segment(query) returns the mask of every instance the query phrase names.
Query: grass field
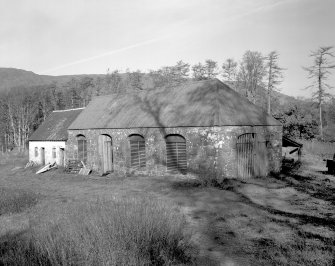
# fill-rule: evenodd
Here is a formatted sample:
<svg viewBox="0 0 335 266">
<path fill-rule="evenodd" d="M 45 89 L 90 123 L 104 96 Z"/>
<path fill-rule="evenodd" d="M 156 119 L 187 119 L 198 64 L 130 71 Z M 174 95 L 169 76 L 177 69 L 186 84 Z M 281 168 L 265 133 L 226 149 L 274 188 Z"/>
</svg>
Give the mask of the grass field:
<svg viewBox="0 0 335 266">
<path fill-rule="evenodd" d="M 22 265 L 23 261 L 28 261 L 32 264 L 59 265 L 193 265 L 335 265 L 335 177 L 326 175 L 325 162 L 309 154 L 304 154 L 302 165 L 300 169 L 281 175 L 259 179 L 245 180 L 228 180 L 219 187 L 204 187 L 196 181 L 176 176 L 158 177 L 136 176 L 127 177 L 113 176 L 104 177 L 71 175 L 65 174 L 59 169 L 39 175 L 35 174 L 36 168 L 24 169 L 25 158 L 6 158 L 0 162 L 0 186 L 2 192 L 0 202 L 0 264 L 11 264 Z M 8 199 L 8 203 L 4 204 L 4 199 Z"/>
</svg>

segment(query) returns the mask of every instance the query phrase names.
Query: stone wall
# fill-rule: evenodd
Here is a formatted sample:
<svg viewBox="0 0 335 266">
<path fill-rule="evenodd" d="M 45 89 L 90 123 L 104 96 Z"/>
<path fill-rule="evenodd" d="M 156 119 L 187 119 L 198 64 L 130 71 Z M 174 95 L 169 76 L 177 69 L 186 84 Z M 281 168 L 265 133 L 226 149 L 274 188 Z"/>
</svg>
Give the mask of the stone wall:
<svg viewBox="0 0 335 266">
<path fill-rule="evenodd" d="M 186 140 L 188 171 L 189 175 L 203 176 L 214 175 L 221 177 L 237 177 L 236 150 L 236 141 L 238 136 L 245 133 L 256 133 L 260 141 L 266 141 L 267 145 L 266 154 L 262 157 L 268 161 L 268 168 L 267 172 L 271 171 L 276 172 L 280 171 L 281 165 L 282 133 L 282 126 L 270 126 L 266 127 L 260 126 L 225 126 L 223 127 L 197 127 L 165 128 L 105 129 L 69 130 L 69 136 L 66 150 L 67 158 L 72 159 L 77 159 L 77 143 L 76 136 L 80 134 L 85 136 L 87 140 L 87 163 L 94 171 L 101 172 L 101 167 L 102 161 L 98 146 L 98 138 L 100 134 L 108 135 L 112 138 L 113 152 L 113 165 L 114 171 L 124 173 L 133 171 L 130 166 L 130 147 L 128 136 L 132 134 L 140 134 L 145 138 L 146 146 L 146 155 L 147 159 L 146 164 L 145 174 L 154 175 L 162 175 L 166 173 L 166 161 L 165 136 L 172 134 L 181 134 Z"/>
</svg>

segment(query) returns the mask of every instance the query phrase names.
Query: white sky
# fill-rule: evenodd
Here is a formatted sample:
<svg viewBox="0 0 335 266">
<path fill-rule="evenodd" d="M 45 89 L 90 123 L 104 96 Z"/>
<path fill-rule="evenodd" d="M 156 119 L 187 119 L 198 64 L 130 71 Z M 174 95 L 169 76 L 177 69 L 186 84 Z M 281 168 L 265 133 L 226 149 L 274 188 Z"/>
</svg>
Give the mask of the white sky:
<svg viewBox="0 0 335 266">
<path fill-rule="evenodd" d="M 288 70 L 284 71 L 285 79 L 281 86 L 284 94 L 296 96 L 308 96 L 307 92 L 302 89 L 308 85 L 306 73 L 301 67 L 312 65 L 312 60 L 308 55 L 320 46 L 335 45 L 335 0 L 153 0 L 57 0 L 0 0 L 0 67 L 13 67 L 50 75 L 106 73 L 107 69 L 126 69 L 146 71 L 175 63 L 180 60 L 193 64 L 210 59 L 217 60 L 221 66 L 225 59 L 231 57 L 239 61 L 246 50 L 258 51 L 266 54 L 275 49 L 280 53 L 280 65 Z M 329 84 L 335 86 L 335 70 Z"/>
</svg>

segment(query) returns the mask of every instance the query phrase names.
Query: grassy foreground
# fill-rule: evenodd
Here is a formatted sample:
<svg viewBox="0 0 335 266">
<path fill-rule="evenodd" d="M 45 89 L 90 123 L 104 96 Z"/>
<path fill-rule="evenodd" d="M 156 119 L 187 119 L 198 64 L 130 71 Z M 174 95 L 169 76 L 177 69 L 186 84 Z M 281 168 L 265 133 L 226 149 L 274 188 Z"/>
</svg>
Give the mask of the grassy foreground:
<svg viewBox="0 0 335 266">
<path fill-rule="evenodd" d="M 7 157 L 5 163 L 0 164 L 0 187 L 11 200 L 3 204 L 0 220 L 0 265 L 20 265 L 29 263 L 35 265 L 181 265 L 189 264 L 210 265 L 335 265 L 335 177 L 326 174 L 325 164 L 321 156 L 304 152 L 302 167 L 280 175 L 260 179 L 238 180 L 228 180 L 216 187 L 205 187 L 198 181 L 176 176 L 135 176 L 125 177 L 113 175 L 107 177 L 68 175 L 59 170 L 51 171 L 41 175 L 35 175 L 36 169 L 23 169 L 25 162 Z"/>
<path fill-rule="evenodd" d="M 27 232 L 18 236 L 7 236 L 1 245 L 6 247 L 2 250 L 2 263 L 9 265 L 143 265 L 168 265 L 188 262 L 189 258 L 185 253 L 188 247 L 184 241 L 183 230 L 185 221 L 181 215 L 164 204 L 146 199 L 131 198 L 129 199 L 113 200 L 109 201 L 101 200 L 94 203 L 66 203 L 51 209 L 43 208 L 35 215 Z"/>
</svg>

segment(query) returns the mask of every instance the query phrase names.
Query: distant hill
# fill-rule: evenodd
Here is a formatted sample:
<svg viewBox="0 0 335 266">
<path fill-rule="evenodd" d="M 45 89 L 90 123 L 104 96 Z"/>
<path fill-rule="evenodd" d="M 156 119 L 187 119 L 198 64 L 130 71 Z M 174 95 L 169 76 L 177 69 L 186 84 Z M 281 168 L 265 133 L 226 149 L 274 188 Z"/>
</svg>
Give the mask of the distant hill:
<svg viewBox="0 0 335 266">
<path fill-rule="evenodd" d="M 68 82 L 73 78 L 79 78 L 85 76 L 89 76 L 93 78 L 100 76 L 105 76 L 103 75 L 94 74 L 86 75 L 67 75 L 59 76 L 39 75 L 33 72 L 20 69 L 12 68 L 0 68 L 0 92 L 11 88 L 16 87 L 24 86 L 26 87 L 42 85 L 47 85 L 55 82 L 60 85 L 64 84 Z"/>
<path fill-rule="evenodd" d="M 45 75 L 39 75 L 33 72 L 20 69 L 10 68 L 0 68 L 0 92 L 14 87 L 18 87 L 22 86 L 26 87 L 44 85 L 48 85 L 53 83 L 57 83 L 60 86 L 67 83 L 72 79 L 78 79 L 87 76 L 95 79 L 99 77 L 104 77 L 104 74 L 94 74 L 72 75 L 55 76 Z M 288 96 L 279 92 L 274 92 L 274 101 L 272 107 L 273 111 L 277 107 L 284 104 L 293 103 L 299 101 L 293 97 Z M 265 109 L 266 109 L 266 90 L 259 86 L 257 100 L 257 104 Z M 152 80 L 148 79 L 147 75 L 144 75 L 142 80 L 144 84 L 144 88 L 151 87 Z M 244 91 L 238 91 L 238 90 L 233 82 L 224 82 L 241 94 L 244 95 Z M 125 74 L 121 74 L 122 77 L 125 78 Z"/>
</svg>

